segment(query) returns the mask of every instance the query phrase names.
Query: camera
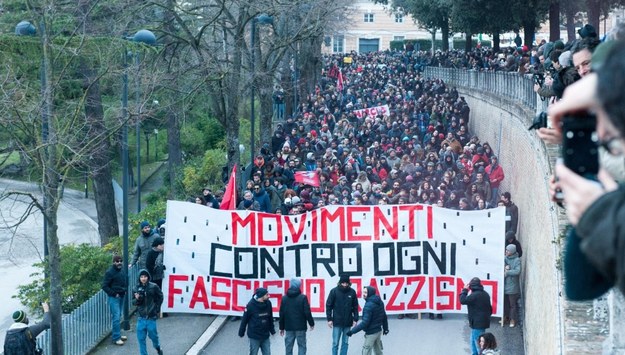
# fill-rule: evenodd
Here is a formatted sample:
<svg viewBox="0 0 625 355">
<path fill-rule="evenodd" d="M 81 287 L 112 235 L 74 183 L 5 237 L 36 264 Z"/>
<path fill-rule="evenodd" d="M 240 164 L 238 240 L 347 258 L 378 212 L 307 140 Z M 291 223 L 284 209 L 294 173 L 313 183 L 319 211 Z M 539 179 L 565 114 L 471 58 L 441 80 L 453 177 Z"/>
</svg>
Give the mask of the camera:
<svg viewBox="0 0 625 355">
<path fill-rule="evenodd" d="M 144 301 L 146 297 L 146 290 L 145 286 L 138 286 L 135 293 L 139 296 L 136 299 L 136 304 L 139 305 L 143 304 Z"/>
<path fill-rule="evenodd" d="M 533 82 L 541 87 L 543 86 L 545 79 L 544 74 L 540 73 L 534 73 L 532 76 L 532 78 Z"/>
<path fill-rule="evenodd" d="M 529 130 L 535 129 L 546 128 L 547 127 L 548 117 L 547 113 L 543 111 L 544 112 L 541 112 L 533 119 L 532 124 L 528 129 Z"/>
<path fill-rule="evenodd" d="M 595 180 L 599 169 L 598 146 L 598 138 L 595 131 L 596 127 L 596 116 L 586 113 L 581 115 L 570 115 L 563 117 L 562 124 L 563 139 L 562 146 L 562 156 L 564 165 L 579 175 Z"/>
</svg>

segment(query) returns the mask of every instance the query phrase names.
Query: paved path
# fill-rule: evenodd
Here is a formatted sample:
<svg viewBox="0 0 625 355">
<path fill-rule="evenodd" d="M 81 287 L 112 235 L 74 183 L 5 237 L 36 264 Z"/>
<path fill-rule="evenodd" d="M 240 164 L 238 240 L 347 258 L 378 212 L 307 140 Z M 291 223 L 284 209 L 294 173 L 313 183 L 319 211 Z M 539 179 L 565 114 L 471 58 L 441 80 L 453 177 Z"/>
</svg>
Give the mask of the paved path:
<svg viewBox="0 0 625 355">
<path fill-rule="evenodd" d="M 43 219 L 41 214 L 37 211 L 28 216 L 23 223 L 16 227 L 7 227 L 13 225 L 25 214 L 28 204 L 28 198 L 24 196 L 19 196 L 13 199 L 7 199 L 0 201 L 0 268 L 2 272 L 0 276 L 0 343 L 4 343 L 5 332 L 12 322 L 11 316 L 13 311 L 24 308 L 17 299 L 11 297 L 17 293 L 17 286 L 28 282 L 33 279 L 30 274 L 37 271 L 31 264 L 42 261 L 43 255 Z M 62 201 L 59 207 L 58 222 L 58 234 L 61 244 L 78 243 L 98 244 L 99 240 L 97 225 L 92 216 L 96 216 L 94 200 L 85 199 L 81 192 L 66 190 Z M 7 191 L 16 191 L 29 192 L 38 197 L 41 195 L 37 185 L 28 183 L 0 179 L 0 194 Z"/>
</svg>

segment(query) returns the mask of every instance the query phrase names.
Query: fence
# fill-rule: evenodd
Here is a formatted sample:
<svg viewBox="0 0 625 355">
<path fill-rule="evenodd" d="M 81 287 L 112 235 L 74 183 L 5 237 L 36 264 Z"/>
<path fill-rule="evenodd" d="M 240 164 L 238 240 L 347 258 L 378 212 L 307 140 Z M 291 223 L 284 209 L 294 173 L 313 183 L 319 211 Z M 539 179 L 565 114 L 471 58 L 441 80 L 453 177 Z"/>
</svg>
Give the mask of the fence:
<svg viewBox="0 0 625 355">
<path fill-rule="evenodd" d="M 111 318 L 108 303 L 108 294 L 101 290 L 68 315 L 64 316 L 62 320 L 64 354 L 69 355 L 79 355 L 87 353 L 98 345 L 111 331 Z M 51 333 L 48 329 L 37 338 L 38 346 L 44 349 L 44 353 L 49 354 Z M 139 269 L 135 266 L 128 271 L 130 288 L 131 290 L 138 278 Z M 132 297 L 129 291 L 126 296 L 126 302 L 130 302 Z"/>
<path fill-rule="evenodd" d="M 515 72 L 492 72 L 450 68 L 430 67 L 426 67 L 423 72 L 424 76 L 434 78 L 440 78 L 447 84 L 488 92 L 494 95 L 515 101 L 531 109 L 535 112 L 539 112 L 545 110 L 547 106 L 547 101 L 541 101 L 533 89 L 534 85 L 531 75 L 521 75 Z"/>
</svg>

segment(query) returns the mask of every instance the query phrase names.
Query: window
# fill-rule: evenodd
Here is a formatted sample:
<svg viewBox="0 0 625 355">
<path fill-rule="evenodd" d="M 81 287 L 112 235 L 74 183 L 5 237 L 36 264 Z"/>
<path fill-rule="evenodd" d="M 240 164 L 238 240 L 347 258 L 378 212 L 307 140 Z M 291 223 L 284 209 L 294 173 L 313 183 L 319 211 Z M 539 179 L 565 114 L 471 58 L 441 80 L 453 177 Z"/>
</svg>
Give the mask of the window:
<svg viewBox="0 0 625 355">
<path fill-rule="evenodd" d="M 374 14 L 372 13 L 365 13 L 364 16 L 364 22 L 367 23 L 373 23 L 374 21 Z"/>
<path fill-rule="evenodd" d="M 333 37 L 333 53 L 344 53 L 344 36 L 342 35 L 337 35 Z"/>
<path fill-rule="evenodd" d="M 396 13 L 395 16 L 395 22 L 398 23 L 403 23 L 404 21 L 404 19 L 403 14 L 399 13 Z"/>
</svg>

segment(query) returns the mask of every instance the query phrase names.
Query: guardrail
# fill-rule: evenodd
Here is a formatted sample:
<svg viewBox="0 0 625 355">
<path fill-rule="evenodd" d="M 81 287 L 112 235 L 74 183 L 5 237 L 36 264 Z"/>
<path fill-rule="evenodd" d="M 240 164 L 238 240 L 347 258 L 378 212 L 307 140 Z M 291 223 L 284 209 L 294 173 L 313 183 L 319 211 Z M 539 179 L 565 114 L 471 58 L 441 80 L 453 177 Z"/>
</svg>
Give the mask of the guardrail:
<svg viewBox="0 0 625 355">
<path fill-rule="evenodd" d="M 447 84 L 483 91 L 514 101 L 516 101 L 536 112 L 545 111 L 549 101 L 541 101 L 539 96 L 533 90 L 534 83 L 531 75 L 524 75 L 514 72 L 503 72 L 481 71 L 451 68 L 431 67 L 426 67 L 423 72 L 424 77 L 440 78 Z"/>
<path fill-rule="evenodd" d="M 64 316 L 62 320 L 64 354 L 69 355 L 81 355 L 86 353 L 93 349 L 107 336 L 111 333 L 111 317 L 108 304 L 108 294 L 101 290 L 69 314 Z M 51 333 L 49 329 L 37 337 L 37 343 L 40 348 L 44 349 L 44 354 L 49 354 Z M 135 266 L 128 270 L 129 280 L 129 291 L 127 293 L 125 302 L 131 302 L 131 291 L 138 278 L 139 269 Z"/>
</svg>

